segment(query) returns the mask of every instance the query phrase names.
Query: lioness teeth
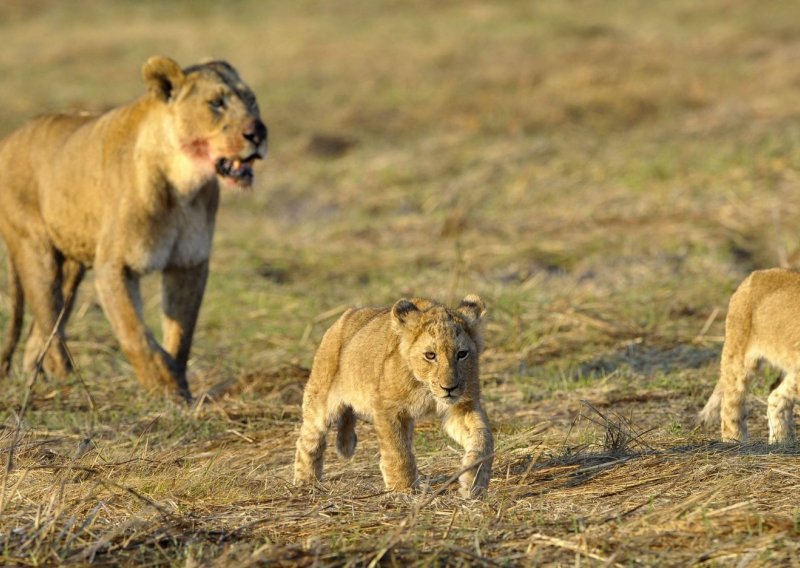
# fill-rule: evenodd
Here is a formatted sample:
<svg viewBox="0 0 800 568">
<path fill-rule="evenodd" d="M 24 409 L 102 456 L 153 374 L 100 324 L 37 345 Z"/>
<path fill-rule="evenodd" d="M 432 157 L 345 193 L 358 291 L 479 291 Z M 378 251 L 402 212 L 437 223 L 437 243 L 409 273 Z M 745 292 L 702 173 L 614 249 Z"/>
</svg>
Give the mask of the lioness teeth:
<svg viewBox="0 0 800 568">
<path fill-rule="evenodd" d="M 250 183 L 253 177 L 252 166 L 249 160 L 243 160 L 239 158 L 230 159 L 226 158 L 219 158 L 216 163 L 216 170 L 219 175 L 237 180 L 244 183 Z"/>
</svg>

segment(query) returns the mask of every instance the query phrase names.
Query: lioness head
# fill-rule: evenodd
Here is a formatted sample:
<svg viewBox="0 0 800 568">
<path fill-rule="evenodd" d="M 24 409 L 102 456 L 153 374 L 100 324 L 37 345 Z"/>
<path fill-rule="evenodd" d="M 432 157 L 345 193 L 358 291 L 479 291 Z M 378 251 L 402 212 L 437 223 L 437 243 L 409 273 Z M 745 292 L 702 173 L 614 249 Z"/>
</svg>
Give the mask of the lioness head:
<svg viewBox="0 0 800 568">
<path fill-rule="evenodd" d="M 481 319 L 485 312 L 485 303 L 476 295 L 467 295 L 457 309 L 453 310 L 426 300 L 414 299 L 403 299 L 394 304 L 391 313 L 393 327 L 400 337 L 400 349 L 416 380 L 426 384 L 437 401 L 447 404 L 456 403 L 472 383 L 478 382 L 478 357 L 482 348 L 480 328 Z"/>
<path fill-rule="evenodd" d="M 267 144 L 267 128 L 261 119 L 255 95 L 241 79 L 234 68 L 225 61 L 212 61 L 183 69 L 173 60 L 159 55 L 151 58 L 143 65 L 142 73 L 152 97 L 165 104 L 177 137 L 176 143 L 199 169 L 218 175 L 231 185 L 247 188 L 251 186 L 253 178 L 252 162 L 265 156 Z"/>
</svg>

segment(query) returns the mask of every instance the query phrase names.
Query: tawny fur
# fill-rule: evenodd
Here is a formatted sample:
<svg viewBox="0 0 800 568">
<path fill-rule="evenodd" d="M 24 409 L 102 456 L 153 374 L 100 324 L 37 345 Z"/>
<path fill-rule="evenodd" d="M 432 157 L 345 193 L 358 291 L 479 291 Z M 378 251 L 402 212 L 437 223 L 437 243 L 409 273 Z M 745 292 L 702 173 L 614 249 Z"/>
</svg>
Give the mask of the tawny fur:
<svg viewBox="0 0 800 568">
<path fill-rule="evenodd" d="M 800 312 L 796 309 L 800 304 L 800 273 L 781 269 L 754 271 L 739 287 L 731 297 L 726 321 L 725 338 L 721 358 L 720 378 L 712 394 L 698 417 L 700 424 L 709 425 L 720 419 L 722 440 L 744 442 L 748 439 L 745 402 L 750 376 L 762 359 L 780 370 L 785 374 L 768 396 L 769 443 L 789 443 L 795 440 L 795 426 L 793 412 L 794 402 L 797 395 L 797 374 L 800 370 Z"/>
<path fill-rule="evenodd" d="M 21 328 L 25 301 L 30 305 L 34 323 L 25 348 L 25 368 L 29 371 L 62 310 L 67 317 L 85 269 L 94 266 L 99 300 L 141 384 L 190 396 L 186 376 L 186 367 L 198 313 L 206 282 L 220 183 L 247 187 L 253 178 L 249 164 L 266 152 L 266 131 L 254 96 L 232 67 L 221 60 L 183 69 L 167 57 L 152 57 L 143 65 L 142 74 L 149 91 L 137 100 L 101 115 L 75 114 L 49 114 L 33 120 L 0 141 L 0 231 L 8 249 L 12 321 L 0 357 L 3 372 L 8 372 Z M 163 272 L 163 347 L 158 344 L 143 323 L 139 283 L 140 276 L 155 271 Z M 64 317 L 45 359 L 45 371 L 61 377 L 71 369 L 64 347 Z M 235 173 L 220 164 L 237 165 Z"/>
<path fill-rule="evenodd" d="M 400 300 L 391 308 L 348 309 L 327 331 L 316 354 L 303 399 L 303 422 L 297 444 L 294 479 L 297 485 L 322 479 L 323 459 L 328 429 L 335 424 L 338 428 L 337 451 L 344 457 L 352 456 L 356 442 L 354 429 L 356 415 L 374 422 L 380 449 L 380 467 L 386 487 L 395 490 L 405 490 L 418 484 L 418 473 L 412 446 L 414 421 L 431 410 L 442 416 L 444 431 L 464 448 L 463 467 L 474 465 L 459 477 L 460 491 L 463 496 L 478 496 L 485 492 L 490 479 L 493 455 L 493 439 L 489 423 L 480 401 L 479 360 L 482 344 L 480 325 L 486 307 L 478 296 L 468 294 L 455 311 L 427 299 Z"/>
</svg>

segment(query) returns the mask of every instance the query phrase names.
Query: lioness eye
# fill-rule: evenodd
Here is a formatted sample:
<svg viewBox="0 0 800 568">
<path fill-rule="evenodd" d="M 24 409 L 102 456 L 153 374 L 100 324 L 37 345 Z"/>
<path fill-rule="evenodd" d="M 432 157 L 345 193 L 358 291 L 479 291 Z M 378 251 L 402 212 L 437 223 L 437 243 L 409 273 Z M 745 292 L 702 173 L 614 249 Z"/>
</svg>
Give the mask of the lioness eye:
<svg viewBox="0 0 800 568">
<path fill-rule="evenodd" d="M 223 97 L 219 97 L 214 99 L 209 102 L 209 105 L 213 110 L 218 111 L 224 109 L 225 105 L 225 101 Z"/>
<path fill-rule="evenodd" d="M 425 358 L 430 361 L 434 361 L 436 358 L 436 353 L 431 351 L 429 351 L 424 353 Z"/>
<path fill-rule="evenodd" d="M 459 360 L 464 359 L 469 355 L 469 351 L 465 350 L 459 350 L 457 353 L 457 357 Z"/>
</svg>

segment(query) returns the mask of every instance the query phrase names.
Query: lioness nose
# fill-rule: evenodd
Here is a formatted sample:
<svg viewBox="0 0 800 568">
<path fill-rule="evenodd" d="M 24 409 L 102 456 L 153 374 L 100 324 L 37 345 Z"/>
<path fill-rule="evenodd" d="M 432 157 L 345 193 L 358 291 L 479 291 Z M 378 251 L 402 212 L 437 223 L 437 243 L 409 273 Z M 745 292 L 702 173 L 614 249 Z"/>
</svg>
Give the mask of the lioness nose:
<svg viewBox="0 0 800 568">
<path fill-rule="evenodd" d="M 266 142 L 268 135 L 268 130 L 265 124 L 260 120 L 256 118 L 251 125 L 250 129 L 243 134 L 244 138 L 251 142 L 257 146 L 262 142 Z"/>
</svg>

